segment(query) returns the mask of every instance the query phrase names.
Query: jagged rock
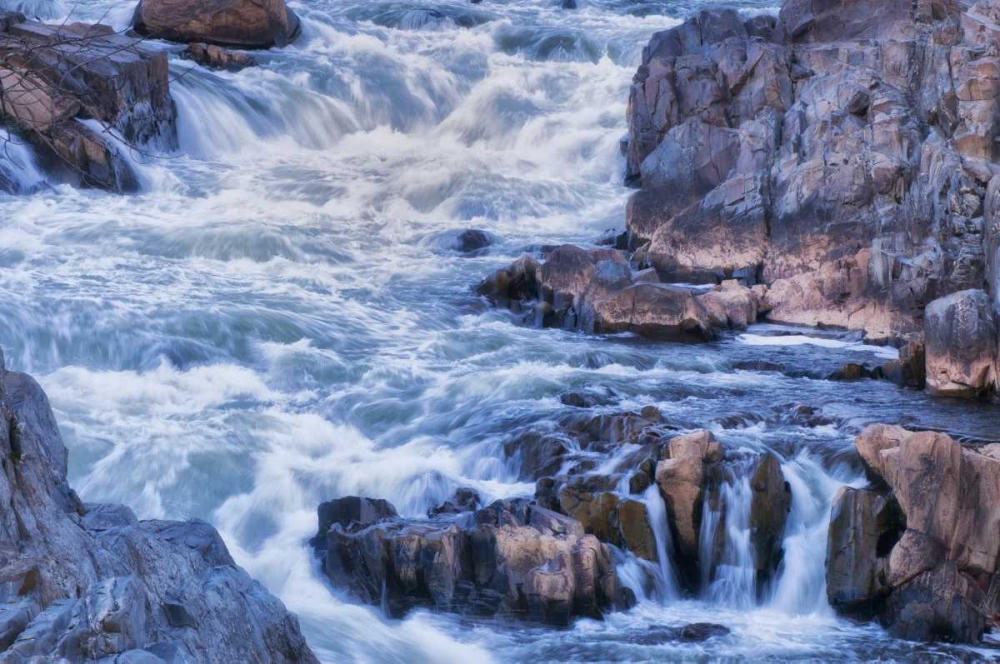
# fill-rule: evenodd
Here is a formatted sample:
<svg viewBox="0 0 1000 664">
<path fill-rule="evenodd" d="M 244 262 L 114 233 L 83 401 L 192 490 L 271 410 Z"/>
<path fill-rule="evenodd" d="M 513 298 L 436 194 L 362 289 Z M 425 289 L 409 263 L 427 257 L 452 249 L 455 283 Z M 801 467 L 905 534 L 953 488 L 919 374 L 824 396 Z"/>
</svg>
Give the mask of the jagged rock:
<svg viewBox="0 0 1000 664">
<path fill-rule="evenodd" d="M 487 616 L 498 615 L 563 626 L 578 616 L 600 618 L 605 611 L 630 606 L 635 600 L 619 583 L 609 551 L 596 537 L 586 534 L 578 522 L 535 505 L 500 501 L 476 512 L 471 522 L 413 522 L 395 518 L 350 533 L 337 523 L 328 531 L 324 570 L 334 584 L 348 588 L 368 603 L 383 604 L 390 616 L 400 616 L 417 606 Z"/>
<path fill-rule="evenodd" d="M 428 512 L 428 516 L 432 517 L 449 514 L 456 514 L 477 510 L 481 505 L 481 497 L 475 490 L 467 487 L 463 487 L 456 490 L 450 499 L 441 505 L 431 509 Z"/>
<path fill-rule="evenodd" d="M 0 645 L 3 661 L 91 661 L 106 658 L 120 661 L 289 662 L 316 662 L 300 633 L 298 622 L 277 599 L 235 565 L 217 531 L 205 522 L 140 521 L 124 506 L 82 504 L 66 482 L 67 453 L 47 399 L 38 384 L 25 374 L 7 373 L 0 358 L 0 496 L 6 508 L 0 512 Z"/>
<path fill-rule="evenodd" d="M 237 71 L 256 64 L 255 58 L 247 54 L 233 51 L 211 44 L 197 42 L 189 44 L 182 54 L 185 58 L 207 67 Z"/>
<path fill-rule="evenodd" d="M 5 63 L 0 79 L 3 103 L 0 107 L 0 120 L 17 128 L 32 144 L 43 167 L 74 184 L 120 191 L 134 191 L 139 184 L 131 166 L 118 152 L 108 134 L 80 121 L 86 118 L 121 133 L 125 140 L 136 146 L 157 144 L 170 149 L 176 144 L 175 109 L 169 94 L 167 54 L 144 49 L 140 41 L 116 34 L 107 26 L 79 24 L 49 25 L 24 20 L 22 15 L 5 14 L 0 24 L 0 51 Z"/>
<path fill-rule="evenodd" d="M 925 640 L 978 641 L 988 618 L 997 612 L 997 599 L 991 590 L 996 583 L 1000 550 L 1000 460 L 964 446 L 946 435 L 935 432 L 911 432 L 895 427 L 868 427 L 855 441 L 867 467 L 891 493 L 891 498 L 879 492 L 844 491 L 838 499 L 831 524 L 828 575 L 831 602 L 846 608 L 866 607 L 878 615 L 892 634 L 904 638 Z M 885 509 L 897 502 L 902 518 Z"/>
<path fill-rule="evenodd" d="M 353 496 L 329 500 L 323 503 L 317 508 L 318 524 L 317 534 L 312 541 L 313 546 L 320 547 L 325 546 L 325 535 L 334 524 L 338 525 L 351 532 L 363 529 L 372 524 L 398 516 L 393 505 L 382 499 L 375 499 Z"/>
<path fill-rule="evenodd" d="M 602 541 L 633 552 L 640 557 L 654 562 L 658 559 L 655 539 L 646 505 L 638 501 L 620 497 L 611 491 L 611 486 L 599 477 L 589 476 L 572 478 L 559 487 L 557 503 L 558 511 L 580 522 L 586 533 L 592 534 Z"/>
<path fill-rule="evenodd" d="M 941 396 L 972 397 L 991 389 L 996 382 L 998 350 L 998 329 L 997 316 L 988 295 L 980 290 L 965 290 L 938 299 L 928 304 L 925 313 L 926 361 L 926 382 L 928 391 Z"/>
<path fill-rule="evenodd" d="M 266 48 L 289 45 L 298 35 L 300 28 L 298 17 L 289 9 L 283 0 L 211 0 L 207 2 L 191 0 L 142 0 L 136 8 L 132 24 L 136 32 L 145 36 L 179 42 L 198 42 L 240 48 Z"/>
<path fill-rule="evenodd" d="M 728 278 L 769 285 L 763 309 L 773 321 L 864 330 L 871 338 L 919 340 L 925 304 L 939 296 L 992 283 L 991 292 L 998 293 L 1000 183 L 996 135 L 1000 125 L 1000 73 L 994 9 L 988 4 L 888 1 L 872 7 L 858 0 L 786 0 L 779 21 L 760 16 L 745 21 L 733 10 L 703 11 L 679 26 L 652 36 L 630 90 L 626 179 L 641 186 L 627 207 L 627 228 L 636 257 L 656 268 L 660 281 L 689 280 L 709 283 Z M 895 381 L 919 385 L 920 374 L 900 365 L 889 367 Z"/>
<path fill-rule="evenodd" d="M 658 462 L 656 468 L 655 479 L 666 505 L 668 516 L 672 529 L 676 534 L 674 542 L 680 556 L 689 562 L 698 560 L 699 542 L 705 473 L 704 464 L 719 461 L 722 456 L 721 445 L 708 430 L 701 430 L 673 438 L 669 443 L 669 457 Z"/>
<path fill-rule="evenodd" d="M 910 340 L 899 351 L 899 359 L 886 362 L 882 367 L 882 373 L 885 378 L 897 384 L 918 389 L 924 389 L 926 382 L 926 373 L 925 346 L 921 342 Z"/>
<path fill-rule="evenodd" d="M 775 455 L 768 453 L 759 462 L 751 479 L 752 496 L 750 510 L 750 535 L 754 558 L 754 564 L 759 592 L 768 584 L 776 571 L 783 557 L 783 536 L 792 498 L 790 486 L 785 480 L 779 459 Z"/>
</svg>

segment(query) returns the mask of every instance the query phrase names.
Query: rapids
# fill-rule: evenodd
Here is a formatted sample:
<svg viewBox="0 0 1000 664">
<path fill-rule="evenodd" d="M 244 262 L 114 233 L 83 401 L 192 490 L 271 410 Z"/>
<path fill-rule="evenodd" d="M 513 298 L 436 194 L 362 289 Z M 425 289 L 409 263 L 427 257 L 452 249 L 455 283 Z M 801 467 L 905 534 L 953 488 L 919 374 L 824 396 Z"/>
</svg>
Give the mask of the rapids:
<svg viewBox="0 0 1000 664">
<path fill-rule="evenodd" d="M 458 661 L 807 659 L 941 659 L 989 655 L 984 651 L 893 642 L 879 628 L 838 619 L 826 603 L 823 568 L 830 501 L 839 485 L 865 483 L 851 439 L 868 422 L 887 421 L 933 427 L 975 438 L 996 437 L 996 411 L 933 399 L 883 382 L 834 383 L 821 377 L 848 361 L 880 362 L 893 351 L 865 345 L 851 335 L 764 325 L 708 345 L 676 345 L 519 327 L 506 312 L 491 310 L 470 289 L 487 274 L 540 244 L 591 241 L 608 229 L 622 229 L 626 197 L 620 148 L 630 80 L 648 37 L 702 7 L 734 3 L 691 0 L 585 0 L 572 12 L 552 0 L 486 0 L 482 3 L 350 0 L 293 1 L 304 35 L 291 47 L 258 54 L 260 65 L 237 73 L 210 71 L 174 57 L 172 91 L 179 113 L 180 151 L 153 157 L 134 152 L 144 190 L 135 196 L 119 196 L 46 184 L 26 151 L 13 144 L 0 174 L 21 183 L 24 195 L 0 197 L 0 341 L 11 369 L 34 372 L 50 396 L 70 451 L 70 480 L 85 500 L 125 502 L 144 518 L 201 517 L 218 526 L 237 560 L 298 614 L 311 645 L 323 661 Z M 602 396 L 606 412 L 657 404 L 668 421 L 686 428 L 708 427 L 731 449 L 777 452 L 794 493 L 782 570 L 763 598 L 756 598 L 748 548 L 749 479 L 734 467 L 727 495 L 725 570 L 694 599 L 680 599 L 675 569 L 623 558 L 620 569 L 642 600 L 636 609 L 561 632 L 419 612 L 395 622 L 324 583 L 306 542 L 316 529 L 315 507 L 324 499 L 352 493 L 387 498 L 408 516 L 419 516 L 461 486 L 472 486 L 489 499 L 534 493 L 503 456 L 502 442 L 520 428 L 554 419 L 567 408 L 558 397 L 570 389 Z M 132 2 L 0 0 L 30 15 L 128 25 Z M 656 628 L 700 621 L 726 624 L 733 634 L 698 645 L 656 640 Z M 455 232 L 481 228 L 497 239 L 487 253 L 465 257 L 450 249 Z M 747 12 L 775 11 L 770 2 L 736 2 Z M 665 513 L 655 489 L 644 497 L 653 515 Z M 816 410 L 809 422 L 792 415 L 796 403 Z M 658 548 L 667 551 L 669 529 L 659 528 Z"/>
</svg>

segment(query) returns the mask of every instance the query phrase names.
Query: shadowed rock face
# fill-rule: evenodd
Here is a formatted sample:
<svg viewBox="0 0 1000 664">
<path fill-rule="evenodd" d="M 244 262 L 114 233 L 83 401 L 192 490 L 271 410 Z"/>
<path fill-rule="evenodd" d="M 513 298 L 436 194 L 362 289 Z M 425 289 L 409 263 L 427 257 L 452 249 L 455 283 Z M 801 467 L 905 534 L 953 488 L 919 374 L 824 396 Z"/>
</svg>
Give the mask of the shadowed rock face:
<svg viewBox="0 0 1000 664">
<path fill-rule="evenodd" d="M 924 305 L 939 296 L 992 283 L 996 301 L 998 173 L 996 137 L 1000 121 L 1000 34 L 991 2 L 963 10 L 948 2 L 787 0 L 778 19 L 760 16 L 745 22 L 734 11 L 705 11 L 676 28 L 654 35 L 646 48 L 629 96 L 628 178 L 641 186 L 628 206 L 627 220 L 631 246 L 644 252 L 663 281 L 712 281 L 733 277 L 770 286 L 765 300 L 771 320 L 812 325 L 825 324 L 865 330 L 871 337 L 920 337 Z"/>
<path fill-rule="evenodd" d="M 978 395 L 992 389 L 996 382 L 999 330 L 996 313 L 988 295 L 980 290 L 966 290 L 935 300 L 927 306 L 925 313 L 927 387 L 932 393 L 943 396 L 969 397 Z"/>
<path fill-rule="evenodd" d="M 574 617 L 601 618 L 605 611 L 632 606 L 633 594 L 620 585 L 608 547 L 584 529 L 578 521 L 523 501 L 503 501 L 451 518 L 415 522 L 386 514 L 367 526 L 352 520 L 335 522 L 316 537 L 325 540 L 323 570 L 335 585 L 347 588 L 369 603 L 382 605 L 390 616 L 400 617 L 413 608 L 426 607 L 478 616 L 504 616 L 565 627 Z M 339 500 L 362 501 L 368 499 L 348 498 Z M 321 528 L 326 523 L 321 512 Z"/>
<path fill-rule="evenodd" d="M 73 661 L 119 658 L 123 661 L 316 662 L 301 635 L 297 621 L 277 599 L 235 565 L 218 533 L 207 522 L 140 521 L 123 505 L 84 505 L 66 483 L 67 454 L 45 395 L 35 381 L 25 375 L 5 372 L 0 358 L 0 499 L 6 507 L 0 511 L 0 645 L 6 661 L 66 660 Z"/>
<path fill-rule="evenodd" d="M 910 432 L 900 428 L 880 425 L 866 428 L 856 440 L 856 446 L 870 472 L 881 481 L 875 488 L 862 490 L 846 488 L 838 494 L 832 514 L 827 561 L 828 594 L 832 605 L 846 611 L 878 616 L 895 636 L 919 640 L 978 641 L 989 618 L 997 612 L 997 568 L 1000 551 L 1000 461 L 979 450 L 966 448 L 946 435 L 933 432 Z"/>
<path fill-rule="evenodd" d="M 76 24 L 54 26 L 25 20 L 20 14 L 0 14 L 0 55 L 5 65 L 0 70 L 0 89 L 3 93 L 0 120 L 18 129 L 34 145 L 42 162 L 71 182 L 84 186 L 123 191 L 136 190 L 138 183 L 130 164 L 118 154 L 104 129 L 113 129 L 134 146 L 156 145 L 171 149 L 176 144 L 175 111 L 169 92 L 167 54 L 144 50 L 137 40 L 117 34 L 108 26 Z M 101 124 L 100 132 L 80 121 L 85 118 Z"/>
<path fill-rule="evenodd" d="M 141 35 L 180 42 L 199 42 L 241 48 L 266 48 L 286 45 L 297 37 L 299 30 L 299 18 L 280 0 L 142 0 L 137 7 L 133 20 L 134 29 Z"/>
</svg>

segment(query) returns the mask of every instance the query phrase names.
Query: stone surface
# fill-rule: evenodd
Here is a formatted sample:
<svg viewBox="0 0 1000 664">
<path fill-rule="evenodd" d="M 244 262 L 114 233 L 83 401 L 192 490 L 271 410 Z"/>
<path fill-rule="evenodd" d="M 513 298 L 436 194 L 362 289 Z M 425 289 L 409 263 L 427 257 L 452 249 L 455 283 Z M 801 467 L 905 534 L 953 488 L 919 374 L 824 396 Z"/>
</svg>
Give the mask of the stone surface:
<svg viewBox="0 0 1000 664">
<path fill-rule="evenodd" d="M 966 448 L 945 434 L 930 431 L 910 432 L 898 427 L 869 426 L 855 442 L 868 470 L 877 476 L 883 488 L 872 491 L 846 489 L 837 497 L 831 525 L 827 563 L 828 592 L 833 605 L 848 609 L 865 608 L 879 616 L 892 634 L 909 639 L 972 642 L 979 640 L 988 621 L 998 610 L 994 587 L 1000 550 L 1000 461 L 989 454 L 989 446 L 977 449 Z M 896 503 L 902 518 L 893 515 Z"/>
<path fill-rule="evenodd" d="M 0 20 L 0 56 L 5 64 L 0 69 L 0 88 L 4 102 L 0 107 L 0 121 L 14 126 L 33 146 L 41 164 L 54 174 L 74 184 L 123 191 L 135 190 L 139 185 L 130 163 L 121 155 L 105 130 L 117 130 L 131 145 L 171 148 L 176 145 L 175 109 L 169 94 L 167 54 L 145 49 L 138 40 L 116 34 L 108 26 L 79 24 L 49 25 L 23 20 L 23 16 L 5 14 L 5 20 Z"/>
<path fill-rule="evenodd" d="M 274 46 L 285 46 L 297 37 L 300 29 L 298 17 L 280 0 L 142 0 L 136 8 L 133 20 L 134 30 L 144 36 L 180 42 L 196 42 L 241 48 L 268 48 Z"/>
<path fill-rule="evenodd" d="M 627 179 L 640 186 L 627 207 L 629 246 L 666 281 L 718 282 L 730 278 L 769 285 L 764 304 L 770 320 L 810 325 L 829 325 L 864 330 L 871 338 L 920 341 L 925 305 L 936 298 L 967 289 L 989 289 L 997 305 L 1000 190 L 997 135 L 1000 125 L 1000 63 L 994 7 L 989 4 L 888 1 L 873 5 L 855 0 L 786 0 L 777 21 L 762 16 L 746 20 L 732 10 L 702 11 L 678 27 L 654 35 L 645 49 L 630 91 L 628 112 Z M 890 366 L 895 381 L 919 386 L 920 375 Z"/>
<path fill-rule="evenodd" d="M 658 462 L 656 467 L 655 480 L 666 505 L 669 521 L 675 534 L 674 542 L 679 555 L 686 561 L 698 561 L 699 535 L 701 523 L 705 474 L 704 464 L 721 460 L 722 453 L 721 446 L 708 430 L 701 430 L 673 438 L 669 443 L 669 457 Z"/>
<path fill-rule="evenodd" d="M 935 300 L 928 305 L 925 312 L 926 362 L 926 381 L 928 391 L 940 396 L 972 397 L 993 389 L 996 382 L 1000 327 L 997 315 L 988 295 L 983 290 L 965 290 Z"/>
<path fill-rule="evenodd" d="M 229 50 L 216 45 L 197 42 L 189 44 L 182 54 L 185 58 L 207 67 L 237 71 L 256 64 L 255 59 L 248 54 Z"/>
<path fill-rule="evenodd" d="M 785 480 L 779 459 L 773 454 L 767 453 L 759 462 L 751 479 L 752 496 L 750 510 L 750 536 L 757 582 L 760 594 L 774 576 L 783 557 L 783 536 L 792 498 L 790 486 Z"/>
<path fill-rule="evenodd" d="M 585 534 L 581 523 L 538 506 L 517 501 L 497 502 L 475 512 L 471 520 L 416 522 L 395 518 L 351 532 L 336 523 L 328 532 L 323 570 L 335 585 L 348 588 L 366 602 L 382 605 L 390 616 L 400 617 L 416 606 L 480 616 L 504 616 L 563 627 L 577 617 L 601 618 L 606 611 L 631 606 L 635 598 L 619 583 L 609 549 L 593 535 Z"/>
<path fill-rule="evenodd" d="M 139 521 L 126 507 L 113 505 L 84 505 L 66 483 L 67 454 L 47 399 L 38 384 L 26 375 L 6 372 L 0 360 L 0 496 L 6 508 L 0 511 L 0 642 L 3 661 L 105 661 L 316 662 L 301 634 L 297 620 L 279 601 L 235 565 L 217 531 L 204 521 Z"/>
</svg>

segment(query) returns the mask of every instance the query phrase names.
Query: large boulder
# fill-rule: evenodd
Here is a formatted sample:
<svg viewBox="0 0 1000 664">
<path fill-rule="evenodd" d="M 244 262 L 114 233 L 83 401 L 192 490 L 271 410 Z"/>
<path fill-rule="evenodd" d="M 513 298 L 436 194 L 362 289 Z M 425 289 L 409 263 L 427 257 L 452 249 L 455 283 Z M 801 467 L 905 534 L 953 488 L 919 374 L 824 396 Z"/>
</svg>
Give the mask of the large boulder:
<svg viewBox="0 0 1000 664">
<path fill-rule="evenodd" d="M 48 401 L 38 384 L 27 375 L 5 372 L 0 353 L 0 494 L 5 508 L 0 511 L 0 645 L 3 661 L 97 661 L 316 662 L 300 631 L 297 619 L 274 597 L 236 565 L 217 531 L 204 521 L 141 521 L 125 506 L 83 504 L 67 483 L 67 452 Z"/>
<path fill-rule="evenodd" d="M 580 522 L 586 533 L 592 534 L 602 541 L 633 552 L 641 558 L 654 562 L 658 560 L 655 537 L 646 504 L 629 498 L 623 498 L 611 491 L 592 486 L 593 482 L 587 477 L 575 477 L 561 485 L 558 494 L 558 511 Z"/>
<path fill-rule="evenodd" d="M 972 397 L 992 389 L 996 382 L 999 330 L 996 313 L 989 296 L 983 290 L 965 290 L 935 300 L 928 305 L 925 312 L 926 362 L 926 381 L 928 391 L 939 396 Z"/>
<path fill-rule="evenodd" d="M 252 49 L 286 45 L 297 37 L 300 29 L 299 19 L 282 0 L 141 0 L 135 11 L 132 24 L 136 32 L 145 36 L 179 42 L 202 42 L 216 45 Z"/>
<path fill-rule="evenodd" d="M 347 588 L 366 602 L 383 606 L 390 616 L 399 617 L 417 606 L 481 616 L 503 616 L 565 627 L 575 617 L 601 618 L 605 611 L 631 606 L 635 598 L 619 583 L 609 549 L 593 535 L 586 534 L 580 522 L 525 501 L 497 502 L 472 513 L 469 520 L 419 521 L 391 518 L 354 530 L 335 522 L 325 534 L 324 572 L 336 586 Z"/>
<path fill-rule="evenodd" d="M 866 465 L 892 495 L 880 489 L 867 493 L 845 490 L 835 504 L 829 542 L 827 577 L 831 602 L 838 607 L 854 610 L 864 607 L 878 615 L 894 635 L 909 639 L 978 641 L 988 620 L 1000 609 L 996 594 L 1000 532 L 1000 461 L 978 449 L 966 448 L 945 434 L 934 432 L 910 432 L 897 428 L 869 427 L 856 440 Z"/>
</svg>

